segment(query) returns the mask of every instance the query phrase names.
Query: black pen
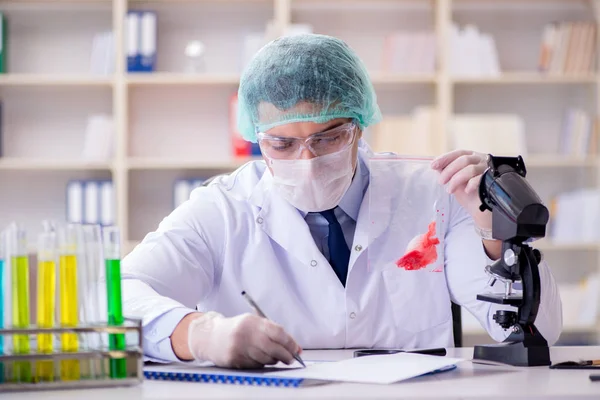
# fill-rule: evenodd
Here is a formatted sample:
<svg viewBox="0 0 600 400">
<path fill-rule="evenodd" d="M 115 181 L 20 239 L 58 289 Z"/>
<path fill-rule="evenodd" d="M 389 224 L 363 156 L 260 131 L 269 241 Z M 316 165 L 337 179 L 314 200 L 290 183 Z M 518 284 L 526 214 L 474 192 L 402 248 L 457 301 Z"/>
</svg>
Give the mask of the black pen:
<svg viewBox="0 0 600 400">
<path fill-rule="evenodd" d="M 387 355 L 401 353 L 408 353 L 429 355 L 440 356 L 446 356 L 447 352 L 445 348 L 433 348 L 431 349 L 403 350 L 395 349 L 372 349 L 358 350 L 354 352 L 354 357 L 360 357 L 374 355 Z"/>
<path fill-rule="evenodd" d="M 256 312 L 259 316 L 263 318 L 268 319 L 268 318 L 250 296 L 244 291 L 241 292 L 242 296 L 247 300 L 250 305 Z M 299 354 L 295 353 L 294 352 L 293 356 L 303 367 L 307 367 L 306 366 Z"/>
<path fill-rule="evenodd" d="M 580 361 L 569 361 L 561 362 L 554 364 L 549 367 L 551 369 L 600 369 L 600 360 L 584 360 Z"/>
</svg>

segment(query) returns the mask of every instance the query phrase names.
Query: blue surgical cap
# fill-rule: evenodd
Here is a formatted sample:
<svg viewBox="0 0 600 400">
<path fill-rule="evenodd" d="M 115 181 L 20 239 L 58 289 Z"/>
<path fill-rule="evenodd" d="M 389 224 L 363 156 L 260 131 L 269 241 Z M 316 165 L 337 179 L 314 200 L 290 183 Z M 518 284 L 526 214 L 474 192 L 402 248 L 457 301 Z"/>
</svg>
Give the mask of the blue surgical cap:
<svg viewBox="0 0 600 400">
<path fill-rule="evenodd" d="M 321 123 L 338 118 L 354 118 L 363 129 L 380 121 L 382 117 L 377 101 L 374 89 L 365 66 L 352 49 L 340 39 L 320 34 L 303 34 L 277 38 L 265 46 L 254 56 L 242 75 L 238 92 L 238 129 L 246 140 L 256 142 L 256 133 L 266 131 L 278 125 L 306 121 Z"/>
</svg>

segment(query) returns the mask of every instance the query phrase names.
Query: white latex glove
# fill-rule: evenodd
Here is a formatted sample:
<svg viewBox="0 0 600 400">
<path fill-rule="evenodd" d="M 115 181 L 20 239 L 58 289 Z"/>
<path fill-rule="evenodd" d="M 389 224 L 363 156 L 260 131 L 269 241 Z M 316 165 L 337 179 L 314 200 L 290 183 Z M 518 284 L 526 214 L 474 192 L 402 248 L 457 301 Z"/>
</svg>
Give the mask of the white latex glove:
<svg viewBox="0 0 600 400">
<path fill-rule="evenodd" d="M 188 330 L 188 345 L 191 353 L 196 361 L 212 361 L 216 366 L 235 368 L 257 368 L 267 365 L 273 365 L 280 361 L 288 365 L 294 362 L 293 353 L 302 351 L 297 343 L 286 333 L 282 327 L 267 319 L 248 313 L 229 318 L 215 312 L 209 312 L 191 321 Z"/>
</svg>

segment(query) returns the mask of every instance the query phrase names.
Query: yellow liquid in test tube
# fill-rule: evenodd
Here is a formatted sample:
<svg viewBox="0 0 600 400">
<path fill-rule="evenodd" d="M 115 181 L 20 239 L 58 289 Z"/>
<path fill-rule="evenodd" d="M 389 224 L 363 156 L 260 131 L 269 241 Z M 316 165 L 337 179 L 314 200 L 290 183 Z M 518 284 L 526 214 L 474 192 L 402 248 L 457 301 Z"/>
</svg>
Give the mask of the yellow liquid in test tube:
<svg viewBox="0 0 600 400">
<path fill-rule="evenodd" d="M 39 328 L 50 328 L 54 327 L 55 319 L 56 273 L 57 246 L 55 233 L 47 232 L 40 235 L 38 243 L 38 278 L 37 301 L 37 324 Z M 38 381 L 54 381 L 54 362 L 50 360 L 45 360 L 36 362 L 36 376 Z M 38 334 L 37 349 L 39 353 L 53 353 L 53 334 Z"/>
<path fill-rule="evenodd" d="M 12 274 L 12 306 L 13 326 L 16 328 L 28 328 L 30 315 L 29 298 L 29 272 L 28 257 L 25 255 L 11 256 Z M 14 379 L 18 382 L 31 382 L 31 364 L 27 361 L 15 361 L 14 366 Z M 13 335 L 13 344 L 15 354 L 28 354 L 30 351 L 29 335 Z"/>
<path fill-rule="evenodd" d="M 39 328 L 50 328 L 54 326 L 55 285 L 56 275 L 56 263 L 53 261 L 42 261 L 38 263 L 38 277 L 40 286 L 38 290 L 38 316 L 37 323 Z M 36 364 L 36 374 L 39 381 L 52 381 L 54 378 L 54 364 L 52 360 L 40 361 Z M 38 344 L 37 348 L 39 353 L 53 353 L 53 338 L 51 333 L 38 335 Z"/>
<path fill-rule="evenodd" d="M 60 322 L 62 327 L 76 327 L 78 324 L 77 270 L 77 258 L 75 254 L 61 254 L 59 259 L 60 273 Z M 61 360 L 61 380 L 79 380 L 80 376 L 80 365 L 79 360 L 73 359 Z M 79 345 L 77 334 L 71 333 L 64 333 L 61 337 L 61 348 L 63 352 L 74 352 L 78 351 Z"/>
</svg>

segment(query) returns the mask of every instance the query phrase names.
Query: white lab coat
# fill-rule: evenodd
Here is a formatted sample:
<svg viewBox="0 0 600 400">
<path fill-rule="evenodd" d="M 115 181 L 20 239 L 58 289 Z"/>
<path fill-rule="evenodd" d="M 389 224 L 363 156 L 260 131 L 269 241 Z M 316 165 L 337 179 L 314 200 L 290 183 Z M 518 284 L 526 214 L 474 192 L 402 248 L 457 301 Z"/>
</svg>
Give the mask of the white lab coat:
<svg viewBox="0 0 600 400">
<path fill-rule="evenodd" d="M 406 244 L 416 235 L 424 233 L 422 225 L 395 230 L 392 224 L 403 219 L 371 221 L 369 210 L 371 182 L 361 205 L 352 246 L 346 288 L 342 286 L 328 262 L 318 249 L 300 212 L 278 195 L 271 186 L 272 178 L 264 163 L 259 161 L 246 164 L 227 177 L 194 191 L 190 200 L 175 210 L 123 260 L 123 290 L 125 315 L 142 319 L 145 326 L 169 310 L 182 307 L 204 311 L 216 311 L 228 317 L 252 311 L 241 295 L 243 289 L 251 294 L 269 318 L 282 325 L 303 348 L 416 348 L 453 346 L 451 300 L 463 306 L 474 315 L 495 340 L 503 340 L 507 334 L 491 319 L 498 306 L 477 300 L 477 294 L 491 291 L 483 268 L 491 262 L 486 256 L 480 239 L 474 231 L 472 219 L 453 197 L 443 192 L 443 197 L 434 199 L 447 207 L 448 214 L 438 232 L 443 238 L 437 266 L 443 273 L 402 270 L 392 263 L 371 264 L 380 258 L 397 259 L 404 253 Z M 540 265 L 542 287 L 541 304 L 536 325 L 551 345 L 557 340 L 562 328 L 561 302 L 555 282 L 546 264 Z M 410 193 L 418 186 L 416 204 L 433 195 L 439 196 L 439 185 L 433 181 L 426 184 L 417 176 L 401 182 L 404 189 L 393 193 Z M 377 203 L 378 213 L 389 213 L 394 204 L 401 202 L 404 195 Z M 365 159 L 373 153 L 362 142 L 358 156 Z M 369 249 L 387 253 L 369 257 Z M 386 176 L 389 182 L 398 181 L 396 176 Z M 503 291 L 497 283 L 494 292 Z"/>
</svg>

